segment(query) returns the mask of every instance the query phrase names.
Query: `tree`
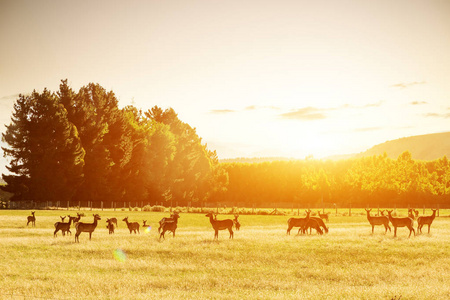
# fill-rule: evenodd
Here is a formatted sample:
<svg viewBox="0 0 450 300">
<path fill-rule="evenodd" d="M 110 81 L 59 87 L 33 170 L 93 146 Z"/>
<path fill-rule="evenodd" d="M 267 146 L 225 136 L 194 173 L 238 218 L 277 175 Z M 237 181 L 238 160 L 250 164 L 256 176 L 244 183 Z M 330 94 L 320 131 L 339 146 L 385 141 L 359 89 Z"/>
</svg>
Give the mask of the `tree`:
<svg viewBox="0 0 450 300">
<path fill-rule="evenodd" d="M 29 96 L 20 95 L 15 105 L 11 124 L 7 126 L 7 130 L 1 137 L 10 147 L 2 147 L 5 155 L 11 158 L 10 166 L 6 168 L 14 175 L 2 175 L 7 184 L 3 189 L 14 194 L 11 200 L 32 200 L 37 202 L 50 201 L 61 201 L 70 200 L 79 186 L 83 181 L 83 170 L 85 153 L 80 143 L 77 128 L 69 122 L 65 108 L 59 102 L 56 95 L 45 89 L 41 94 L 35 91 Z"/>
<path fill-rule="evenodd" d="M 112 167 L 121 161 L 113 161 L 111 155 L 113 149 L 117 150 L 117 145 L 120 145 L 121 133 L 116 134 L 117 141 L 107 137 L 111 134 L 110 126 L 116 122 L 120 115 L 118 108 L 118 102 L 113 92 L 108 92 L 98 84 L 91 83 L 81 88 L 78 93 L 73 92 L 71 88 L 67 85 L 67 80 L 63 80 L 58 93 L 60 103 L 64 105 L 68 112 L 69 120 L 73 122 L 78 129 L 82 145 L 86 153 L 84 170 L 85 180 L 82 186 L 77 193 L 77 198 L 82 200 L 98 202 L 107 200 L 111 198 L 113 184 L 110 184 Z"/>
</svg>

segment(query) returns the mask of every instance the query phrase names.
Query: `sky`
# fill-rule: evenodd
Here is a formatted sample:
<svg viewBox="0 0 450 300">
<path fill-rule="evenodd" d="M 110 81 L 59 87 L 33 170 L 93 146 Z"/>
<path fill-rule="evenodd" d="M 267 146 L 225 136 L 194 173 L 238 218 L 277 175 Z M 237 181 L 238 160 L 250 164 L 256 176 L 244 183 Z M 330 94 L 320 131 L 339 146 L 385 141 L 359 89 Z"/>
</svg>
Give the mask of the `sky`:
<svg viewBox="0 0 450 300">
<path fill-rule="evenodd" d="M 9 124 L 14 102 L 20 93 L 25 94 L 46 88 L 57 92 L 61 79 L 67 79 L 74 91 L 93 81 L 116 93 L 121 107 L 131 104 L 145 111 L 155 105 L 176 110 L 181 120 L 196 128 L 198 134 L 211 150 L 216 150 L 219 158 L 260 157 L 323 158 L 327 156 L 362 152 L 375 145 L 390 140 L 409 136 L 450 131 L 450 1 L 416 0 L 377 1 L 311 0 L 181 1 L 68 1 L 0 0 L 0 124 Z M 0 169 L 6 164 L 2 157 Z"/>
</svg>

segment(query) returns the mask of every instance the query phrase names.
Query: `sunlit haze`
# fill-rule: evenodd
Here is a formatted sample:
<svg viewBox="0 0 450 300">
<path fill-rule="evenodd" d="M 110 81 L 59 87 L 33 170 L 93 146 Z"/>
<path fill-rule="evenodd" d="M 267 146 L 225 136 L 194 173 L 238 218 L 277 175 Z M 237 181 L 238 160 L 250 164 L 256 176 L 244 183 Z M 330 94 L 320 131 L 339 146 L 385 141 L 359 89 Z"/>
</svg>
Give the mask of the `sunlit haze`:
<svg viewBox="0 0 450 300">
<path fill-rule="evenodd" d="M 92 81 L 117 94 L 121 107 L 131 104 L 145 111 L 155 105 L 165 108 L 172 107 L 183 121 L 196 128 L 199 135 L 211 150 L 217 150 L 219 158 L 279 156 L 301 158 L 311 155 L 318 158 L 334 155 L 361 152 L 378 143 L 403 137 L 450 130 L 450 1 L 260 1 L 0 1 L 0 123 L 9 124 L 13 104 L 19 93 L 30 93 L 33 89 L 57 91 L 61 79 L 67 79 L 74 91 Z"/>
</svg>

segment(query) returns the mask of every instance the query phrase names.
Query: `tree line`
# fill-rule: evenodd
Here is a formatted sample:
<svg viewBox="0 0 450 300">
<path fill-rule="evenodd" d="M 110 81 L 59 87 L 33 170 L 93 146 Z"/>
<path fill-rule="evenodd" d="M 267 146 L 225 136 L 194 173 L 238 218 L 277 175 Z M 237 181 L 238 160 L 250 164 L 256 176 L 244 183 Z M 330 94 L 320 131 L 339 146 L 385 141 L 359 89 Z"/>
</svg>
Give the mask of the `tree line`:
<svg viewBox="0 0 450 300">
<path fill-rule="evenodd" d="M 63 79 L 57 92 L 52 92 L 46 89 L 41 93 L 34 91 L 29 95 L 20 95 L 14 105 L 11 121 L 1 139 L 8 145 L 2 148 L 9 161 L 8 169 L 11 174 L 3 174 L 3 179 L 6 183 L 1 189 L 12 194 L 11 201 L 31 201 L 39 203 L 48 201 L 65 203 L 69 200 L 111 203 L 117 201 L 167 201 L 175 199 L 180 202 L 195 201 L 204 201 L 225 187 L 227 182 L 226 174 L 219 164 L 216 152 L 208 150 L 197 134 L 195 129 L 180 120 L 173 109 L 164 110 L 157 106 L 145 111 L 129 106 L 119 109 L 117 99 L 112 91 L 107 91 L 98 84 L 89 83 L 76 92 Z"/>
<path fill-rule="evenodd" d="M 223 168 L 228 172 L 229 182 L 226 192 L 222 194 L 223 200 L 233 203 L 243 203 L 247 205 L 276 205 L 281 202 L 284 206 L 301 207 L 317 206 L 334 207 L 364 207 L 368 206 L 375 207 L 379 205 L 383 207 L 405 207 L 409 205 L 422 206 L 437 205 L 450 206 L 450 163 L 446 156 L 433 161 L 425 161 L 413 160 L 410 152 L 406 151 L 396 159 L 389 158 L 386 153 L 382 155 L 336 161 L 307 159 L 303 160 L 279 161 L 256 163 L 223 163 Z"/>
<path fill-rule="evenodd" d="M 113 202 L 158 203 L 185 205 L 203 202 L 221 203 L 225 205 L 259 206 L 286 205 L 305 207 L 313 205 L 330 205 L 362 207 L 379 205 L 386 207 L 437 204 L 450 205 L 450 163 L 446 157 L 432 161 L 413 160 L 408 150 L 395 159 L 382 155 L 336 161 L 327 161 L 310 159 L 277 161 L 254 163 L 219 163 L 216 152 L 209 150 L 191 126 L 181 121 L 173 109 L 164 109 L 155 106 L 145 112 L 131 105 L 119 109 L 117 99 L 112 91 L 107 91 L 98 84 L 91 83 L 75 91 L 63 79 L 57 92 L 47 90 L 19 96 L 14 105 L 11 121 L 1 139 L 8 145 L 2 148 L 9 161 L 7 168 L 11 173 L 2 176 L 6 184 L 0 189 L 12 194 L 11 201 L 55 202 L 80 201 L 94 203 L 99 207 L 100 201 L 108 208 Z"/>
</svg>

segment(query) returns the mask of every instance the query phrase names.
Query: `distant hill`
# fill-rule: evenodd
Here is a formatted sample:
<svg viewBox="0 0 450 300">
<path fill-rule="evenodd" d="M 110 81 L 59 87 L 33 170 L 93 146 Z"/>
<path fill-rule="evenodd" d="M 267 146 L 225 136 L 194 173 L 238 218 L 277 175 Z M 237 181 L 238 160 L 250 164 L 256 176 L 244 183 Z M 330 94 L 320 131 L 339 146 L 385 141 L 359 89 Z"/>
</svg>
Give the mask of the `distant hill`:
<svg viewBox="0 0 450 300">
<path fill-rule="evenodd" d="M 450 159 L 450 132 L 446 132 L 444 133 L 439 133 L 422 135 L 402 138 L 385 142 L 374 146 L 366 151 L 358 154 L 347 154 L 330 156 L 324 159 L 337 160 L 341 160 L 360 157 L 378 155 L 383 155 L 385 151 L 391 159 L 397 159 L 399 155 L 405 151 L 409 151 L 412 155 L 412 159 L 423 160 L 433 160 L 441 158 L 445 155 Z M 220 162 L 230 162 L 253 163 L 257 163 L 269 161 L 283 161 L 296 160 L 292 158 L 278 157 L 244 158 L 220 159 Z"/>
<path fill-rule="evenodd" d="M 446 132 L 444 133 L 439 133 L 422 135 L 402 138 L 385 142 L 386 143 L 379 144 L 371 148 L 364 152 L 357 154 L 351 157 L 360 157 L 378 155 L 382 155 L 385 151 L 389 158 L 396 159 L 402 153 L 405 151 L 409 151 L 412 155 L 412 159 L 425 160 L 433 160 L 441 158 L 445 155 L 450 158 L 450 132 Z"/>
</svg>

